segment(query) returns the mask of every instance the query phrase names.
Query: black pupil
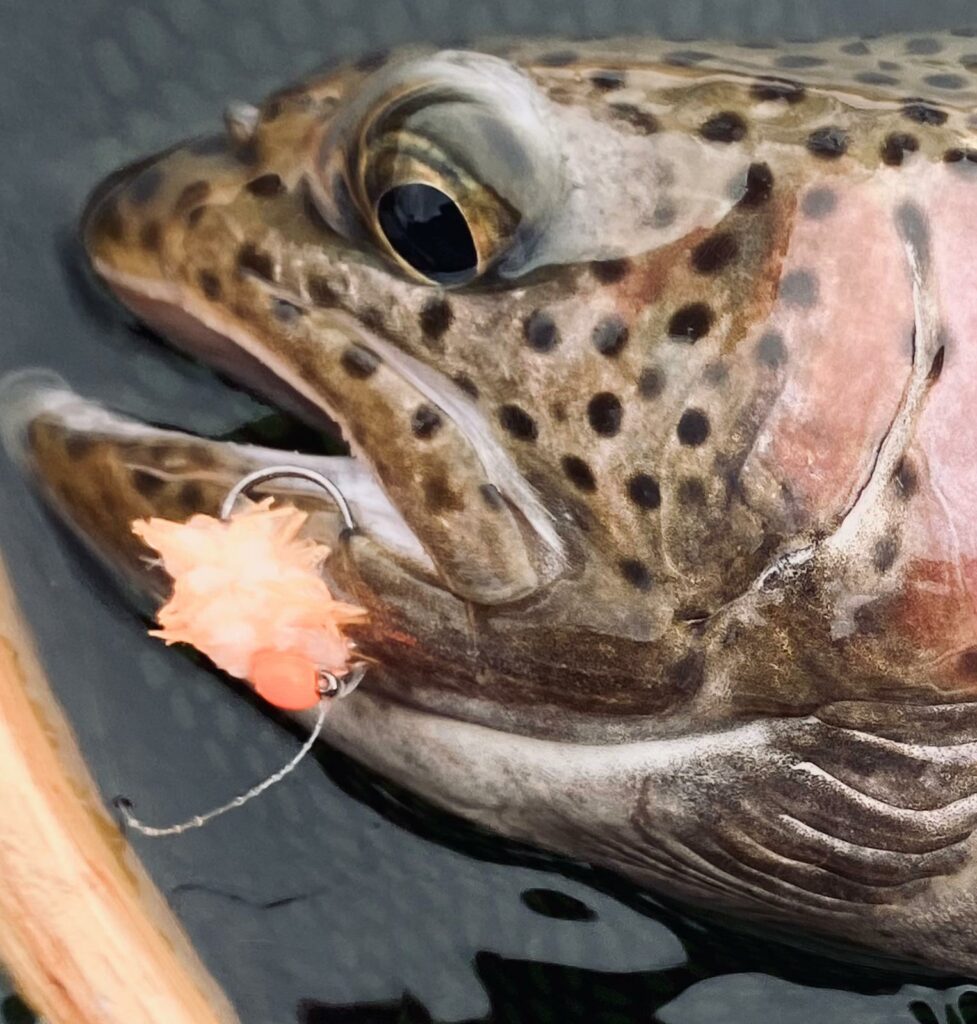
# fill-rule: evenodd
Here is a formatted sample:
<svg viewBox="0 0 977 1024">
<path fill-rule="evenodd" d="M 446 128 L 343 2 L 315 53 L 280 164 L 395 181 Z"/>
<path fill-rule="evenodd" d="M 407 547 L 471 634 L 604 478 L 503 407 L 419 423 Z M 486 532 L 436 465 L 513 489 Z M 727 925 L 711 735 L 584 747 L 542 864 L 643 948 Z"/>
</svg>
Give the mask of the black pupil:
<svg viewBox="0 0 977 1024">
<path fill-rule="evenodd" d="M 457 204 L 443 192 L 427 184 L 414 183 L 392 187 L 380 198 L 377 209 L 379 223 L 392 248 L 415 270 L 434 281 L 445 284 L 459 283 L 470 279 L 476 271 L 478 258 L 470 230 Z"/>
</svg>

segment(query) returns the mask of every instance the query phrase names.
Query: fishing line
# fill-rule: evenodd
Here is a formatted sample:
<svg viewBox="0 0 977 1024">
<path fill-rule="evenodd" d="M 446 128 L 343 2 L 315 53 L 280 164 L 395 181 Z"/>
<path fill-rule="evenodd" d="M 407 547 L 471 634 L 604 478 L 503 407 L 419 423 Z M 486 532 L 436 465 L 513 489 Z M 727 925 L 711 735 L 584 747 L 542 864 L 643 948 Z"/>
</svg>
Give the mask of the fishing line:
<svg viewBox="0 0 977 1024">
<path fill-rule="evenodd" d="M 331 701 L 347 696 L 355 690 L 365 674 L 367 664 L 362 661 L 349 662 L 344 672 L 333 672 L 304 662 L 296 666 L 294 656 L 284 652 L 271 652 L 273 657 L 278 656 L 278 679 L 290 684 L 298 667 L 315 705 L 310 701 L 304 707 L 317 706 L 317 717 L 310 735 L 292 758 L 282 767 L 249 789 L 219 806 L 175 824 L 164 826 L 149 825 L 134 814 L 132 801 L 120 795 L 112 801 L 126 827 L 148 837 L 176 836 L 201 827 L 218 817 L 244 805 L 284 779 L 298 767 L 320 737 Z M 350 507 L 344 495 L 331 480 L 319 473 L 304 467 L 277 465 L 254 471 L 240 479 L 228 492 L 221 506 L 219 519 L 224 525 L 232 522 L 237 501 L 258 484 L 285 477 L 298 478 L 311 482 L 327 492 L 335 503 L 346 532 L 353 531 L 355 526 Z M 278 702 L 267 692 L 262 695 L 280 707 L 296 709 L 301 705 Z M 307 672 L 312 672 L 311 681 L 307 677 Z"/>
<path fill-rule="evenodd" d="M 231 810 L 239 808 L 283 779 L 294 770 L 310 751 L 321 733 L 327 711 L 327 698 L 323 698 L 313 731 L 300 749 L 286 765 L 250 789 L 216 808 L 176 824 L 161 827 L 147 825 L 132 813 L 132 803 L 124 797 L 118 797 L 112 802 L 120 813 L 126 826 L 147 837 L 161 837 L 179 835 L 202 826 Z"/>
</svg>

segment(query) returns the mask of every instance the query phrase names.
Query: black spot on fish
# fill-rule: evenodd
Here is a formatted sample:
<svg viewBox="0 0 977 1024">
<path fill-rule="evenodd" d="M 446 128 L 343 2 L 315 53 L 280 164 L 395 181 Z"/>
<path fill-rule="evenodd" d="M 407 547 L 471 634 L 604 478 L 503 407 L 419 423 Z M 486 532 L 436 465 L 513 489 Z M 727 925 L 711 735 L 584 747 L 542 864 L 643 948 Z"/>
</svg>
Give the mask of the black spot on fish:
<svg viewBox="0 0 977 1024">
<path fill-rule="evenodd" d="M 778 56 L 775 61 L 776 66 L 783 69 L 806 69 L 824 66 L 828 62 L 823 58 L 800 54 L 795 55 L 789 54 Z"/>
<path fill-rule="evenodd" d="M 326 278 L 319 275 L 311 275 L 307 282 L 309 297 L 315 305 L 325 308 L 335 307 L 338 303 L 338 297 L 330 283 Z"/>
<path fill-rule="evenodd" d="M 240 270 L 252 273 L 266 281 L 274 282 L 274 266 L 271 256 L 250 243 L 245 243 L 238 252 L 237 263 Z"/>
<path fill-rule="evenodd" d="M 440 514 L 448 512 L 457 512 L 463 510 L 465 503 L 463 497 L 453 489 L 445 477 L 440 474 L 433 474 L 422 478 L 421 485 L 425 499 L 425 508 L 433 514 Z"/>
<path fill-rule="evenodd" d="M 592 332 L 592 341 L 598 351 L 603 355 L 610 357 L 617 356 L 628 341 L 630 331 L 621 318 L 615 315 L 610 315 L 599 321 Z"/>
<path fill-rule="evenodd" d="M 419 314 L 419 324 L 424 335 L 429 341 L 438 342 L 452 325 L 454 318 L 452 306 L 446 298 L 436 297 L 426 301 Z"/>
<path fill-rule="evenodd" d="M 420 439 L 428 439 L 438 432 L 443 422 L 440 414 L 430 405 L 421 404 L 414 412 L 411 418 L 411 428 L 413 435 Z"/>
<path fill-rule="evenodd" d="M 95 446 L 95 444 L 92 438 L 81 434 L 69 434 L 64 441 L 65 452 L 69 460 L 75 462 L 83 460 L 91 453 Z"/>
<path fill-rule="evenodd" d="M 737 113 L 730 111 L 724 111 L 710 117 L 700 128 L 700 134 L 709 141 L 728 144 L 742 140 L 747 134 L 747 125 L 743 118 Z"/>
<path fill-rule="evenodd" d="M 897 85 L 899 80 L 891 75 L 875 71 L 862 71 L 854 74 L 854 79 L 861 84 L 874 85 Z"/>
<path fill-rule="evenodd" d="M 966 161 L 972 163 L 977 163 L 977 150 L 973 149 L 952 148 L 945 151 L 943 158 L 944 162 L 952 164 L 960 163 Z"/>
<path fill-rule="evenodd" d="M 357 315 L 361 323 L 371 332 L 375 334 L 384 333 L 386 329 L 385 317 L 383 311 L 379 306 L 373 305 L 369 305 L 358 311 Z"/>
<path fill-rule="evenodd" d="M 800 269 L 792 271 L 785 275 L 781 281 L 779 291 L 780 297 L 786 304 L 797 307 L 808 308 L 816 304 L 819 293 L 817 278 L 810 270 Z"/>
<path fill-rule="evenodd" d="M 247 183 L 246 188 L 252 194 L 259 197 L 271 197 L 279 194 L 285 191 L 285 186 L 280 176 L 276 173 L 268 173 L 253 179 Z"/>
<path fill-rule="evenodd" d="M 740 206 L 747 207 L 759 206 L 767 201 L 772 193 L 774 182 L 774 178 L 770 167 L 765 163 L 753 163 L 748 170 L 744 190 L 738 201 Z"/>
<path fill-rule="evenodd" d="M 189 184 L 181 191 L 174 204 L 173 213 L 179 216 L 184 216 L 196 207 L 204 203 L 211 193 L 211 185 L 206 180 L 200 179 Z"/>
<path fill-rule="evenodd" d="M 504 430 L 517 439 L 528 442 L 535 441 L 538 435 L 538 428 L 534 419 L 520 407 L 514 404 L 503 404 L 498 411 L 499 421 Z"/>
<path fill-rule="evenodd" d="M 590 270 L 595 279 L 606 285 L 617 283 L 625 277 L 630 268 L 630 262 L 625 258 L 593 261 L 590 265 Z"/>
<path fill-rule="evenodd" d="M 812 189 L 805 194 L 801 203 L 801 208 L 804 215 L 815 220 L 824 218 L 833 212 L 837 205 L 837 196 L 831 189 L 824 187 Z"/>
<path fill-rule="evenodd" d="M 907 54 L 918 55 L 931 55 L 939 53 L 943 49 L 943 45 L 937 38 L 931 37 L 918 37 L 909 40 L 906 44 L 905 51 Z"/>
<path fill-rule="evenodd" d="M 619 562 L 619 569 L 623 578 L 632 586 L 641 591 L 650 590 L 652 583 L 651 575 L 645 563 L 637 559 L 624 559 Z"/>
<path fill-rule="evenodd" d="M 205 297 L 212 301 L 219 299 L 222 291 L 220 281 L 216 274 L 208 270 L 201 270 L 198 274 L 198 282 Z"/>
<path fill-rule="evenodd" d="M 888 537 L 880 540 L 874 545 L 872 558 L 875 569 L 880 573 L 885 573 L 891 568 L 897 557 L 899 548 L 898 539 L 894 537 Z"/>
<path fill-rule="evenodd" d="M 605 437 L 610 437 L 615 435 L 619 432 L 623 416 L 623 408 L 620 400 L 615 394 L 608 392 L 601 392 L 593 396 L 590 400 L 587 407 L 587 415 L 591 428 L 598 434 Z"/>
<path fill-rule="evenodd" d="M 91 222 L 91 227 L 93 232 L 115 242 L 121 242 L 125 236 L 125 222 L 120 212 L 117 201 L 113 199 L 107 199 L 100 202 L 97 206 Z"/>
<path fill-rule="evenodd" d="M 681 308 L 671 317 L 667 330 L 668 334 L 672 339 L 693 342 L 708 334 L 712 326 L 713 320 L 713 314 L 710 308 L 704 303 L 693 303 Z"/>
<path fill-rule="evenodd" d="M 478 387 L 472 379 L 466 373 L 458 373 L 452 378 L 455 384 L 464 392 L 472 398 L 478 400 L 480 393 Z"/>
<path fill-rule="evenodd" d="M 596 481 L 588 464 L 578 456 L 568 455 L 561 460 L 562 469 L 565 475 L 578 490 L 589 493 L 596 491 Z"/>
<path fill-rule="evenodd" d="M 196 481 L 187 481 L 180 488 L 177 500 L 178 505 L 183 509 L 187 511 L 196 511 L 201 508 L 204 500 L 204 493 L 201 484 Z"/>
<path fill-rule="evenodd" d="M 670 689 L 682 696 L 690 696 L 701 688 L 705 675 L 705 658 L 702 651 L 691 651 L 666 669 L 666 682 Z"/>
<path fill-rule="evenodd" d="M 802 101 L 806 95 L 804 87 L 799 83 L 787 80 L 771 78 L 758 80 L 751 87 L 752 97 L 759 102 L 782 101 L 790 105 L 794 105 Z"/>
<path fill-rule="evenodd" d="M 893 473 L 893 484 L 898 495 L 906 501 L 915 495 L 918 489 L 918 476 L 914 466 L 910 460 L 904 456 L 898 462 Z"/>
<path fill-rule="evenodd" d="M 659 130 L 659 123 L 654 114 L 633 104 L 623 103 L 611 103 L 608 108 L 616 118 L 623 121 L 644 134 L 653 134 Z"/>
<path fill-rule="evenodd" d="M 877 599 L 864 603 L 855 610 L 853 616 L 853 623 L 858 634 L 865 636 L 877 636 L 882 634 L 885 630 L 886 621 L 891 614 L 891 601 L 884 599 Z"/>
<path fill-rule="evenodd" d="M 849 145 L 849 135 L 843 128 L 836 126 L 824 126 L 811 132 L 806 143 L 808 151 L 817 157 L 824 159 L 836 159 L 845 154 Z"/>
<path fill-rule="evenodd" d="M 356 379 L 366 379 L 375 373 L 381 362 L 380 358 L 370 349 L 358 344 L 353 344 L 346 348 L 342 354 L 340 361 L 341 366 L 348 375 Z"/>
<path fill-rule="evenodd" d="M 149 471 L 136 467 L 131 474 L 131 479 L 134 489 L 140 494 L 148 498 L 152 498 L 165 488 L 166 484 L 165 479 Z"/>
<path fill-rule="evenodd" d="M 656 228 L 661 229 L 669 226 L 674 223 L 677 216 L 677 210 L 675 204 L 670 200 L 666 198 L 659 200 L 652 213 L 652 225 Z"/>
<path fill-rule="evenodd" d="M 627 481 L 627 492 L 630 499 L 634 504 L 643 509 L 652 510 L 659 508 L 661 503 L 661 495 L 660 486 L 657 480 L 647 473 L 636 473 Z"/>
<path fill-rule="evenodd" d="M 889 166 L 898 166 L 902 164 L 906 153 L 912 153 L 918 151 L 920 142 L 911 134 L 898 132 L 889 134 L 883 143 L 881 149 L 882 161 Z"/>
<path fill-rule="evenodd" d="M 140 229 L 139 236 L 140 247 L 149 252 L 158 251 L 160 247 L 162 239 L 161 227 L 158 221 L 154 220 L 149 220 L 144 223 Z"/>
<path fill-rule="evenodd" d="M 720 272 L 737 258 L 739 251 L 739 245 L 735 236 L 731 232 L 719 231 L 709 236 L 696 246 L 691 253 L 691 262 L 694 269 L 700 274 L 711 274 Z"/>
<path fill-rule="evenodd" d="M 560 335 L 555 322 L 550 314 L 542 310 L 536 309 L 523 322 L 523 331 L 526 342 L 533 349 L 538 352 L 549 352 L 560 342 Z"/>
<path fill-rule="evenodd" d="M 645 367 L 638 378 L 637 386 L 638 394 L 645 399 L 654 399 L 661 395 L 665 386 L 665 376 L 662 370 L 656 367 Z"/>
<path fill-rule="evenodd" d="M 590 80 L 596 88 L 604 92 L 615 91 L 625 86 L 626 82 L 626 75 L 624 71 L 620 70 L 599 70 L 591 74 Z"/>
<path fill-rule="evenodd" d="M 864 56 L 870 53 L 869 47 L 862 40 L 858 40 L 845 44 L 840 47 L 841 52 L 849 55 L 860 56 Z"/>
<path fill-rule="evenodd" d="M 936 88 L 947 90 L 957 90 L 963 88 L 967 83 L 966 79 L 960 75 L 949 73 L 940 73 L 931 75 L 924 77 L 923 81 L 927 84 Z"/>
<path fill-rule="evenodd" d="M 708 438 L 710 431 L 709 421 L 705 413 L 698 409 L 692 408 L 684 411 L 677 426 L 677 437 L 683 445 L 694 447 L 703 444 Z"/>
<path fill-rule="evenodd" d="M 759 339 L 756 349 L 756 356 L 759 363 L 772 369 L 778 368 L 786 362 L 787 356 L 786 349 L 782 335 L 775 331 L 769 331 Z"/>
</svg>

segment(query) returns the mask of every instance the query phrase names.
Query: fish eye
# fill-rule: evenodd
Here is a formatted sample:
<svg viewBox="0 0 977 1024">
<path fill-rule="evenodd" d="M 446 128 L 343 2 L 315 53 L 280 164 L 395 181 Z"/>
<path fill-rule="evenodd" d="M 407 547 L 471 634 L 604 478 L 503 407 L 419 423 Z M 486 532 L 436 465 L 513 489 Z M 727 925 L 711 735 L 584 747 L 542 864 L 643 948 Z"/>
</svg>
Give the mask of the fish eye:
<svg viewBox="0 0 977 1024">
<path fill-rule="evenodd" d="M 436 283 L 445 285 L 460 284 L 472 279 L 477 273 L 479 260 L 472 232 L 459 205 L 445 192 L 427 183 L 414 182 L 392 186 L 381 195 L 376 208 L 377 224 L 393 251 L 416 272 Z"/>
<path fill-rule="evenodd" d="M 465 285 L 490 272 L 516 277 L 531 261 L 551 215 L 568 189 L 561 150 L 551 129 L 548 101 L 525 74 L 501 59 L 465 51 L 445 51 L 387 66 L 372 74 L 326 126 L 309 181 L 317 209 L 338 234 L 362 244 L 371 243 L 405 274 L 423 283 L 448 287 Z"/>
</svg>

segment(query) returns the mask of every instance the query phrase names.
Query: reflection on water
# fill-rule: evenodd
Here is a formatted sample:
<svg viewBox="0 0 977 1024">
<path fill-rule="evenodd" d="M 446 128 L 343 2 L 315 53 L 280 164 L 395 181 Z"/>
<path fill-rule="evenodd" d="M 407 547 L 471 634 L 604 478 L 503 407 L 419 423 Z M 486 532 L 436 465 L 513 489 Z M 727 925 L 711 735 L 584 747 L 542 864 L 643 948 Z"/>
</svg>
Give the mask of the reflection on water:
<svg viewBox="0 0 977 1024">
<path fill-rule="evenodd" d="M 138 840 L 138 851 L 247 1024 L 406 1024 L 410 1022 L 753 1024 L 977 1023 L 977 994 L 966 986 L 828 958 L 682 914 L 610 876 L 490 837 L 436 811 L 338 755 L 323 749 L 283 785 L 197 834 L 160 842 Z M 486 0 L 461 5 L 442 0 L 168 0 L 81 0 L 59 7 L 56 32 L 43 5 L 18 4 L 0 41 L 0 88 L 8 120 L 0 179 L 0 320 L 4 331 L 0 371 L 37 363 L 55 368 L 78 390 L 145 419 L 309 449 L 323 443 L 142 335 L 90 287 L 67 239 L 87 188 L 113 167 L 186 134 L 212 129 L 227 98 L 254 99 L 307 67 L 339 54 L 413 38 L 444 39 L 461 34 L 634 31 L 805 36 L 850 30 L 931 29 L 967 22 L 969 0 L 794 3 L 789 0 L 683 0 L 683 4 L 612 0 Z M 149 820 L 174 820 L 223 800 L 284 762 L 294 750 L 295 735 L 190 659 L 158 647 L 110 581 L 43 512 L 13 467 L 0 465 L 0 537 L 56 687 L 105 796 L 126 792 Z M 26 1024 L 32 1016 L 12 995 L 0 1005 L 3 1024 Z"/>
</svg>

